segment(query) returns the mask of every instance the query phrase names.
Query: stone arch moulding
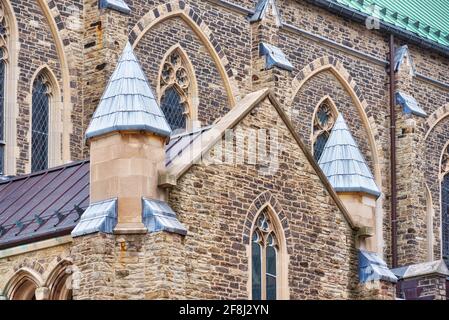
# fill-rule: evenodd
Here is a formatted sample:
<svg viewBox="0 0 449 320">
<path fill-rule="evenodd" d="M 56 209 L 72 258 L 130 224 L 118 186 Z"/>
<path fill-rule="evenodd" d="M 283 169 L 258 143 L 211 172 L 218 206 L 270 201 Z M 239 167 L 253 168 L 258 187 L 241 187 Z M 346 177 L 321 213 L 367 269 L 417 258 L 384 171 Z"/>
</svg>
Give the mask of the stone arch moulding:
<svg viewBox="0 0 449 320">
<path fill-rule="evenodd" d="M 9 299 L 10 299 L 14 296 L 16 292 L 20 287 L 21 282 L 25 279 L 32 282 L 36 288 L 43 287 L 44 283 L 41 271 L 29 266 L 24 266 L 17 270 L 9 272 L 5 277 L 6 283 L 2 284 L 0 288 L 0 295 L 2 295 Z"/>
<path fill-rule="evenodd" d="M 444 144 L 443 148 L 440 153 L 438 169 L 438 178 L 439 182 L 442 182 L 443 179 L 446 174 L 449 174 L 449 171 L 445 170 L 447 169 L 443 169 L 443 159 L 446 153 L 446 152 L 449 148 L 449 141 L 448 141 Z"/>
<path fill-rule="evenodd" d="M 72 52 L 71 47 L 71 42 L 68 34 L 68 30 L 65 25 L 60 13 L 56 5 L 57 1 L 47 0 L 37 0 L 48 23 L 55 43 L 56 49 L 61 67 L 62 82 L 63 112 L 62 116 L 63 121 L 62 144 L 62 161 L 65 163 L 71 160 L 70 149 L 70 135 L 72 131 L 71 118 L 72 107 L 71 100 L 71 79 L 76 79 L 75 70 L 73 62 L 67 58 L 67 53 Z"/>
<path fill-rule="evenodd" d="M 251 238 L 252 227 L 257 217 L 259 212 L 268 205 L 269 205 L 272 210 L 272 212 L 276 213 L 276 224 L 283 229 L 278 231 L 284 235 L 284 239 L 282 239 L 286 245 L 286 247 L 288 254 L 291 254 L 293 251 L 290 227 L 289 228 L 288 218 L 276 198 L 272 195 L 270 191 L 265 191 L 256 198 L 251 205 L 249 209 L 245 220 L 243 233 L 242 236 L 242 242 L 246 245 L 250 244 Z"/>
<path fill-rule="evenodd" d="M 67 287 L 66 281 L 71 279 L 70 272 L 67 272 L 67 268 L 71 267 L 73 265 L 73 261 L 69 258 L 62 259 L 59 257 L 53 260 L 47 268 L 46 272 L 44 273 L 43 278 L 45 282 L 44 286 L 49 289 L 49 300 L 60 300 L 60 297 L 67 296 L 68 290 L 72 287 Z M 64 290 L 61 290 L 66 292 L 57 292 L 59 288 Z"/>
<path fill-rule="evenodd" d="M 428 129 L 425 136 L 425 141 L 428 137 L 436 125 L 445 118 L 449 116 L 449 103 L 448 103 L 443 106 L 439 108 L 427 118 L 426 123 Z"/>
<path fill-rule="evenodd" d="M 332 110 L 335 115 L 335 119 L 336 119 L 339 113 L 338 109 L 334 101 L 330 96 L 331 95 L 325 95 L 325 96 L 321 98 L 317 105 L 315 107 L 312 117 L 311 125 L 310 130 L 311 135 L 310 136 L 310 149 L 313 156 L 314 152 L 314 121 L 317 113 L 320 107 L 323 103 L 323 102 L 327 101 Z"/>
<path fill-rule="evenodd" d="M 435 212 L 434 212 L 432 195 L 427 183 L 425 183 L 426 201 L 426 211 L 427 218 L 426 216 L 427 232 L 427 246 L 428 254 L 427 259 L 429 262 L 434 261 L 434 225 L 433 220 L 434 222 L 434 216 Z"/>
<path fill-rule="evenodd" d="M 270 191 L 265 191 L 254 200 L 249 209 L 244 223 L 243 240 L 244 243 L 247 247 L 247 253 L 248 261 L 251 262 L 251 241 L 253 228 L 256 224 L 256 220 L 261 212 L 268 207 L 269 216 L 272 221 L 277 237 L 278 235 L 279 248 L 278 252 L 279 256 L 278 274 L 279 282 L 278 299 L 284 300 L 289 298 L 288 272 L 289 258 L 293 251 L 290 227 L 289 226 L 288 219 L 279 203 Z M 251 268 L 248 267 L 249 272 L 247 285 L 248 295 L 251 298 Z"/>
<path fill-rule="evenodd" d="M 214 61 L 224 83 L 225 88 L 231 108 L 235 107 L 235 94 L 238 91 L 237 86 L 232 80 L 234 74 L 229 62 L 226 57 L 223 49 L 213 35 L 211 31 L 206 24 L 195 11 L 182 1 L 176 0 L 163 5 L 160 5 L 150 11 L 142 18 L 136 24 L 131 31 L 129 38 L 130 43 L 132 43 L 134 48 L 136 47 L 142 38 L 151 28 L 160 23 L 174 17 L 178 17 L 188 24 L 205 46 Z"/>
<path fill-rule="evenodd" d="M 16 153 L 17 138 L 16 125 L 17 113 L 16 109 L 18 93 L 17 92 L 18 80 L 17 82 L 19 72 L 18 67 L 18 59 L 19 45 L 18 36 L 19 36 L 17 20 L 13 9 L 10 2 L 7 0 L 0 0 L 0 9 L 3 9 L 3 15 L 5 16 L 8 27 L 8 37 L 6 45 L 7 52 L 6 69 L 6 76 L 5 99 L 4 103 L 5 107 L 5 138 L 6 146 L 4 174 L 9 175 L 16 175 L 16 163 L 15 159 Z"/>
<path fill-rule="evenodd" d="M 180 54 L 182 61 L 183 59 L 185 69 L 187 70 L 188 75 L 190 79 L 190 89 L 188 95 L 188 100 L 189 114 L 190 120 L 197 121 L 197 117 L 199 102 L 199 98 L 197 81 L 194 68 L 192 63 L 187 54 L 180 44 L 174 44 L 165 54 L 161 62 L 159 69 L 157 83 L 157 97 L 159 104 L 164 93 L 161 87 L 161 80 L 164 64 L 170 56 L 170 55 L 176 51 Z"/>
<path fill-rule="evenodd" d="M 48 161 L 48 166 L 52 167 L 60 165 L 63 163 L 63 157 L 61 147 L 61 136 L 63 132 L 62 113 L 64 112 L 64 108 L 61 95 L 61 90 L 59 84 L 55 75 L 48 65 L 43 65 L 35 71 L 31 79 L 29 94 L 30 116 L 30 124 L 29 128 L 31 128 L 32 120 L 32 95 L 34 82 L 38 76 L 42 75 L 47 80 L 51 87 L 49 94 L 51 98 L 49 108 L 49 124 Z M 31 130 L 29 130 L 29 151 L 30 159 L 28 163 L 29 167 L 27 171 L 31 171 Z"/>
<path fill-rule="evenodd" d="M 292 94 L 290 98 L 290 105 L 292 105 L 295 97 L 299 91 L 308 80 L 319 73 L 326 71 L 330 71 L 340 82 L 350 95 L 358 110 L 359 110 L 359 114 L 366 129 L 372 154 L 374 166 L 374 176 L 379 187 L 382 191 L 382 182 L 379 155 L 378 156 L 379 151 L 377 147 L 373 133 L 373 128 L 377 133 L 377 128 L 374 122 L 371 124 L 365 110 L 368 104 L 364 98 L 361 91 L 355 81 L 344 67 L 342 63 L 332 57 L 324 57 L 317 59 L 308 65 L 301 71 L 297 75 L 292 82 Z"/>
<path fill-rule="evenodd" d="M 443 184 L 445 176 L 449 175 L 449 171 L 444 169 L 443 168 L 443 159 L 445 154 L 449 148 L 449 140 L 444 145 L 440 155 L 438 169 L 438 186 L 439 208 L 440 208 L 439 212 L 433 212 L 434 217 L 435 221 L 438 216 L 438 225 L 439 223 L 438 234 L 433 238 L 434 242 L 437 238 L 440 243 L 438 255 L 443 258 L 443 199 Z M 439 122 L 445 118 L 445 116 L 443 116 L 435 123 L 433 127 L 435 127 Z M 429 130 L 430 133 L 433 130 Z M 430 195 L 431 197 L 431 192 Z"/>
<path fill-rule="evenodd" d="M 314 76 L 321 72 L 328 71 L 334 75 L 347 91 L 351 97 L 358 110 L 364 126 L 366 130 L 372 155 L 374 167 L 374 176 L 377 185 L 382 192 L 382 183 L 381 166 L 379 156 L 380 149 L 378 149 L 373 132 L 379 132 L 374 120 L 370 122 L 365 110 L 368 104 L 364 98 L 360 89 L 353 78 L 345 68 L 341 62 L 332 57 L 322 57 L 315 60 L 298 73 L 292 82 L 292 93 L 289 104 L 292 106 L 295 97 L 306 82 Z M 378 244 L 378 253 L 383 257 L 383 202 L 384 194 L 376 201 L 376 230 L 380 231 L 376 233 L 376 241 Z"/>
</svg>

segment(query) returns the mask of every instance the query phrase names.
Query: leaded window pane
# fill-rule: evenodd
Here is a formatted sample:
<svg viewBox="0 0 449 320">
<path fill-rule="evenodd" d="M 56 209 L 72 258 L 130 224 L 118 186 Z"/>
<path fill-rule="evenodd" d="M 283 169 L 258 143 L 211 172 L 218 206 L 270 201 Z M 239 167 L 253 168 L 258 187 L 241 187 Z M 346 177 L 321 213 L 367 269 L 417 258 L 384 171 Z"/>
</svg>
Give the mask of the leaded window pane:
<svg viewBox="0 0 449 320">
<path fill-rule="evenodd" d="M 0 141 L 4 141 L 4 122 L 5 96 L 5 88 L 6 66 L 5 61 L 1 59 L 3 52 L 1 48 L 0 51 Z"/>
<path fill-rule="evenodd" d="M 322 133 L 322 134 L 318 136 L 315 142 L 314 147 L 314 157 L 317 162 L 319 161 L 324 150 L 324 149 L 329 137 L 328 133 Z"/>
<path fill-rule="evenodd" d="M 449 174 L 446 174 L 443 180 L 442 185 L 442 240 L 442 244 L 443 258 L 449 267 Z"/>
<path fill-rule="evenodd" d="M 266 250 L 266 294 L 267 300 L 275 300 L 276 298 L 276 250 L 273 246 L 268 246 Z"/>
<path fill-rule="evenodd" d="M 37 78 L 33 86 L 32 103 L 32 147 L 31 162 L 32 172 L 43 170 L 48 168 L 48 146 L 49 124 L 49 100 L 48 89 L 42 78 Z"/>
<path fill-rule="evenodd" d="M 253 238 L 252 249 L 252 298 L 255 300 L 261 300 L 261 282 L 262 284 L 261 277 L 261 247 L 259 243 L 258 242 L 258 237 L 257 239 L 256 237 L 255 242 Z"/>
<path fill-rule="evenodd" d="M 174 87 L 169 87 L 165 92 L 163 97 L 161 101 L 161 108 L 173 132 L 174 130 L 181 129 L 185 129 L 186 125 L 186 121 L 185 110 L 180 96 Z"/>
<path fill-rule="evenodd" d="M 252 295 L 253 299 L 260 299 L 275 300 L 277 297 L 277 286 L 278 250 L 279 248 L 276 233 L 269 214 L 269 208 L 265 207 L 259 214 L 255 221 L 254 229 L 252 235 L 252 260 L 251 264 L 252 272 Z"/>
<path fill-rule="evenodd" d="M 314 120 L 313 134 L 314 138 L 313 145 L 313 149 L 314 157 L 317 162 L 319 161 L 323 152 L 335 122 L 336 115 L 331 106 L 329 101 L 324 101 L 319 107 L 316 113 Z"/>
<path fill-rule="evenodd" d="M 4 153 L 5 143 L 4 144 L 5 137 L 5 133 L 4 135 L 5 129 L 5 94 L 6 72 L 6 65 L 5 61 L 1 59 L 4 53 L 2 49 L 0 49 L 0 174 L 4 174 Z"/>
</svg>

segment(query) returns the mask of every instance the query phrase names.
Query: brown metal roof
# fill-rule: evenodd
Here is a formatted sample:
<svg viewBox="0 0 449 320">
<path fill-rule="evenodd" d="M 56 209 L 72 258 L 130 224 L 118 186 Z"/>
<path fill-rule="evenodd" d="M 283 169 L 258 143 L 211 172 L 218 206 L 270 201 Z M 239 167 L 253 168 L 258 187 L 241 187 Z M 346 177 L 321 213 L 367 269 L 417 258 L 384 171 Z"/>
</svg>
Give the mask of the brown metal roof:
<svg viewBox="0 0 449 320">
<path fill-rule="evenodd" d="M 89 161 L 80 161 L 43 171 L 17 177 L 4 182 L 0 182 L 0 249 L 63 235 L 69 234 L 79 220 L 81 214 L 89 206 Z"/>
<path fill-rule="evenodd" d="M 0 181 L 0 250 L 19 245 L 70 234 L 75 227 L 84 211 L 89 205 L 89 160 L 85 160 L 26 175 L 20 176 L 4 181 Z M 200 129 L 173 137 L 166 147 L 166 165 L 168 166 L 211 127 L 204 127 Z"/>
</svg>

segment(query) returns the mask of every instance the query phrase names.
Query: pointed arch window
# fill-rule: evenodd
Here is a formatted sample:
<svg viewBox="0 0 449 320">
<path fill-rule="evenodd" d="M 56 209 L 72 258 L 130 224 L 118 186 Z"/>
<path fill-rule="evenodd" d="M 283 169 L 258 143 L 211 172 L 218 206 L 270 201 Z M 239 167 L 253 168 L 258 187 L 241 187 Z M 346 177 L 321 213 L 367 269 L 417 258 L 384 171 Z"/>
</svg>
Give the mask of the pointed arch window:
<svg viewBox="0 0 449 320">
<path fill-rule="evenodd" d="M 0 2 L 0 175 L 3 175 L 5 172 L 5 139 L 5 130 L 6 96 L 6 81 L 8 50 L 7 51 L 8 41 L 8 23 L 4 8 Z"/>
<path fill-rule="evenodd" d="M 252 298 L 255 300 L 273 300 L 277 299 L 279 252 L 278 237 L 269 216 L 268 207 L 265 207 L 260 213 L 256 220 L 256 223 L 253 229 L 251 249 L 252 254 L 251 259 L 251 270 Z"/>
<path fill-rule="evenodd" d="M 0 48 L 0 175 L 4 175 L 5 151 L 5 110 L 6 80 L 6 62 L 5 55 L 6 57 L 6 52 L 4 48 Z"/>
<path fill-rule="evenodd" d="M 31 153 L 31 168 L 32 172 L 48 169 L 49 131 L 49 103 L 50 105 L 49 83 L 42 74 L 35 79 L 33 86 L 32 99 L 32 130 Z"/>
<path fill-rule="evenodd" d="M 449 267 L 449 147 L 447 147 L 443 155 L 441 168 L 443 176 L 441 187 L 441 198 L 442 226 L 441 224 L 442 232 L 442 250 L 443 258 Z"/>
<path fill-rule="evenodd" d="M 191 94 L 192 86 L 191 75 L 182 56 L 178 49 L 175 49 L 166 59 L 163 66 L 160 78 L 161 108 L 171 128 L 174 132 L 186 130 L 188 120 L 193 118 L 189 98 Z"/>
<path fill-rule="evenodd" d="M 331 103 L 326 98 L 319 106 L 315 114 L 314 120 L 313 131 L 313 152 L 315 160 L 318 162 L 323 152 L 325 146 L 328 140 L 333 127 L 335 123 L 337 114 L 332 107 Z"/>
</svg>

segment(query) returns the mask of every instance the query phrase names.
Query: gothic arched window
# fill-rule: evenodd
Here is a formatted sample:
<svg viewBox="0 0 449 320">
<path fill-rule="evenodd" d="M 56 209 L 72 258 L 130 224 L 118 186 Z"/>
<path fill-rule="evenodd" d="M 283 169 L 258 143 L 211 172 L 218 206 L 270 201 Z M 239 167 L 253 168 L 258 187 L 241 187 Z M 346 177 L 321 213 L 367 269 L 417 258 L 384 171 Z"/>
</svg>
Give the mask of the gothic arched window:
<svg viewBox="0 0 449 320">
<path fill-rule="evenodd" d="M 313 131 L 313 152 L 315 160 L 318 162 L 321 156 L 325 146 L 329 138 L 332 129 L 335 123 L 336 119 L 336 113 L 332 107 L 329 101 L 327 99 L 320 104 L 316 112 L 314 120 Z"/>
<path fill-rule="evenodd" d="M 441 187 L 441 201 L 442 225 L 441 224 L 442 231 L 442 250 L 443 258 L 449 267 L 449 147 L 447 147 L 443 155 L 441 168 L 443 176 Z"/>
<path fill-rule="evenodd" d="M 260 213 L 256 220 L 256 224 L 253 229 L 251 250 L 252 254 L 251 261 L 251 266 L 252 299 L 257 300 L 275 300 L 277 297 L 278 275 L 278 253 L 279 249 L 277 236 L 269 216 L 268 207 L 265 207 Z"/>
<path fill-rule="evenodd" d="M 449 174 L 446 174 L 443 179 L 442 184 L 442 214 L 442 246 L 443 258 L 449 267 Z"/>
<path fill-rule="evenodd" d="M 49 131 L 49 106 L 50 102 L 49 87 L 48 81 L 41 75 L 39 75 L 34 82 L 32 96 L 32 124 L 31 159 L 31 168 L 32 172 L 48 169 Z"/>
<path fill-rule="evenodd" d="M 0 175 L 4 175 L 5 141 L 5 112 L 6 78 L 6 71 L 5 50 L 2 48 L 0 48 Z"/>
<path fill-rule="evenodd" d="M 0 175 L 3 175 L 5 170 L 5 133 L 6 93 L 6 83 L 7 62 L 8 52 L 7 48 L 8 44 L 8 24 L 6 18 L 5 11 L 0 2 Z"/>
<path fill-rule="evenodd" d="M 169 55 L 164 63 L 160 79 L 161 104 L 161 108 L 172 130 L 176 132 L 186 129 L 188 119 L 192 118 L 191 109 L 189 105 L 189 98 L 191 87 L 191 80 L 183 59 L 180 52 L 176 49 Z"/>
</svg>

